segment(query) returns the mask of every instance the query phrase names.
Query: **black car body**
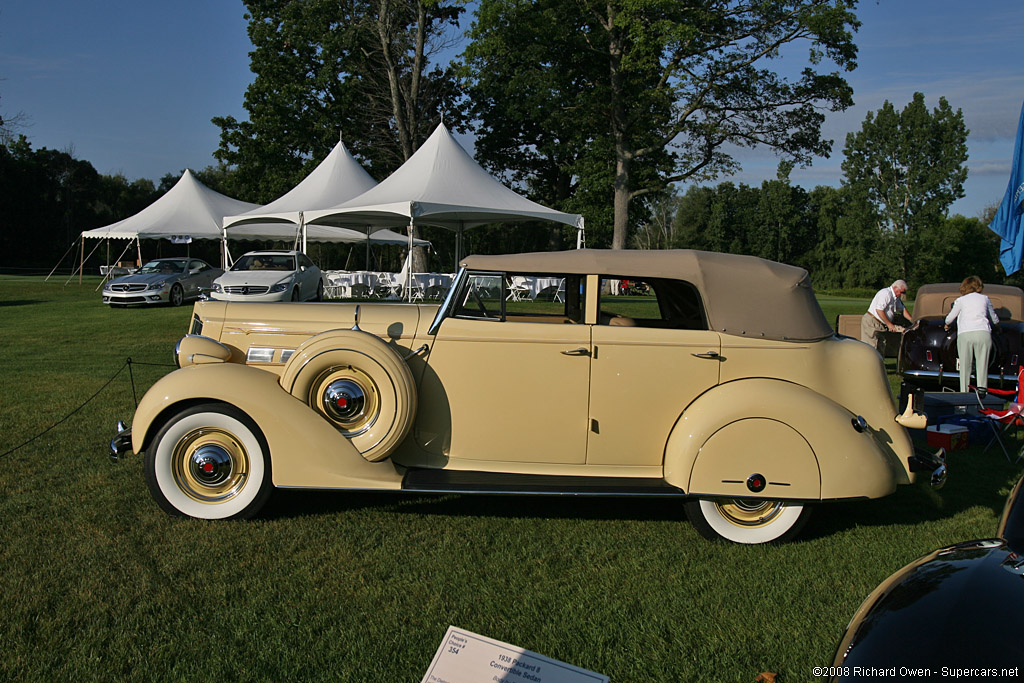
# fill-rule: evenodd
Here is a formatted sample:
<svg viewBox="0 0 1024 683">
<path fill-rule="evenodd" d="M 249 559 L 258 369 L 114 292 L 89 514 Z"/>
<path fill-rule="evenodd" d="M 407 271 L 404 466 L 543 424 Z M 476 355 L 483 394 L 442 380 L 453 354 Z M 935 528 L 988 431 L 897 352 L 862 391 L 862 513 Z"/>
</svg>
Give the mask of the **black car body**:
<svg viewBox="0 0 1024 683">
<path fill-rule="evenodd" d="M 933 676 L 1017 680 L 1024 671 L 1024 642 L 1018 630 L 1024 610 L 1024 504 L 1021 478 L 1009 496 L 995 538 L 960 543 L 936 551 L 909 564 L 889 577 L 865 600 L 847 627 L 826 677 L 835 682 L 892 676 L 901 678 L 927 669 Z"/>
<path fill-rule="evenodd" d="M 951 324 L 949 331 L 944 329 L 945 317 L 960 294 L 958 283 L 923 285 L 918 291 L 914 309 L 913 325 L 903 334 L 899 354 L 898 367 L 902 380 L 908 385 L 935 392 L 949 387 L 956 391 L 959 387 L 959 374 L 956 323 Z M 989 388 L 1014 388 L 1019 365 L 1024 361 L 1024 291 L 1017 287 L 997 285 L 986 285 L 983 293 L 990 298 L 1000 320 L 998 327 L 993 330 L 993 353 L 987 370 Z"/>
</svg>

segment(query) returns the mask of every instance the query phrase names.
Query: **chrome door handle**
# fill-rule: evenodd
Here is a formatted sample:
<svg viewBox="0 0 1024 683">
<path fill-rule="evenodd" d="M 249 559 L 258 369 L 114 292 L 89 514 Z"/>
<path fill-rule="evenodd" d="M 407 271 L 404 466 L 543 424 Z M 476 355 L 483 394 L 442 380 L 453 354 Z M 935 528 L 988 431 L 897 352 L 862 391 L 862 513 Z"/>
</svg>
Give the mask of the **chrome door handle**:
<svg viewBox="0 0 1024 683">
<path fill-rule="evenodd" d="M 559 353 L 569 356 L 590 356 L 590 351 L 584 347 L 580 347 L 575 349 L 569 350 L 564 350 Z"/>
<path fill-rule="evenodd" d="M 699 358 L 710 359 L 722 361 L 726 359 L 717 352 L 713 351 L 702 353 L 694 353 L 690 355 Z"/>
</svg>

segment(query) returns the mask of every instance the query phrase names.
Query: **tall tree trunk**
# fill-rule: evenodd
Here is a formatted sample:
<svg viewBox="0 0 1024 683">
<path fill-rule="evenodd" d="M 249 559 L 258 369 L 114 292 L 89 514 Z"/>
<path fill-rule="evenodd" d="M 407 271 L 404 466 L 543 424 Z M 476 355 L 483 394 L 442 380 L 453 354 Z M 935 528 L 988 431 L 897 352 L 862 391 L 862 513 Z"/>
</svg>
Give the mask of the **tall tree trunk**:
<svg viewBox="0 0 1024 683">
<path fill-rule="evenodd" d="M 611 124 L 614 142 L 616 161 L 613 196 L 613 232 L 612 249 L 625 249 L 628 235 L 630 192 L 630 175 L 632 156 L 626 133 L 627 125 L 623 89 L 622 60 L 624 47 L 620 30 L 615 25 L 615 10 L 609 2 L 606 27 L 609 37 L 609 62 L 611 93 Z"/>
</svg>

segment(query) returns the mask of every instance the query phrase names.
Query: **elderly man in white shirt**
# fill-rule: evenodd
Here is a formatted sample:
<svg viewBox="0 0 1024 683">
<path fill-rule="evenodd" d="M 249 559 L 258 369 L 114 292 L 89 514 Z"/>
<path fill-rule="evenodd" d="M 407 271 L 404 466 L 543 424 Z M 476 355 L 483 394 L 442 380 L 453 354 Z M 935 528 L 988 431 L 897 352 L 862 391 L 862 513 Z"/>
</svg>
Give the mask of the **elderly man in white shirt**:
<svg viewBox="0 0 1024 683">
<path fill-rule="evenodd" d="M 861 340 L 873 346 L 884 355 L 884 338 L 878 334 L 885 331 L 900 332 L 905 328 L 896 324 L 897 315 L 902 317 L 905 307 L 901 298 L 907 292 L 907 283 L 903 280 L 896 280 L 893 284 L 878 291 L 872 300 L 868 310 L 862 317 L 861 328 Z"/>
<path fill-rule="evenodd" d="M 976 276 L 970 276 L 962 282 L 960 289 L 962 296 L 955 300 L 950 312 L 945 319 L 945 330 L 955 319 L 957 326 L 957 345 L 960 374 L 960 392 L 968 392 L 972 363 L 976 369 L 978 393 L 984 396 L 987 392 L 988 368 L 992 345 L 991 330 L 993 325 L 998 326 L 999 320 L 990 299 L 982 293 L 984 283 Z"/>
</svg>

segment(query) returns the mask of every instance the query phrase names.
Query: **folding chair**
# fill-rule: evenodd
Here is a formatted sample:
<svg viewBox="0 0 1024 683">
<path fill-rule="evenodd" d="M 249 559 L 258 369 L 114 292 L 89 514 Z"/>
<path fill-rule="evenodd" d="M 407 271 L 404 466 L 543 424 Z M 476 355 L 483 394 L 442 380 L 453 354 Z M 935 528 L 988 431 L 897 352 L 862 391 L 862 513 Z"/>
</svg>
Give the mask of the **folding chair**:
<svg viewBox="0 0 1024 683">
<path fill-rule="evenodd" d="M 553 301 L 559 303 L 565 303 L 564 295 L 565 297 L 565 279 L 563 278 L 560 282 L 553 297 Z"/>
<path fill-rule="evenodd" d="M 527 284 L 524 276 L 511 276 L 508 286 L 508 294 L 505 301 L 521 301 L 529 299 L 530 288 Z"/>
<path fill-rule="evenodd" d="M 1015 390 L 988 389 L 989 394 L 1006 397 L 1009 401 L 1005 409 L 999 410 L 985 407 L 975 387 L 971 387 L 979 397 L 979 413 L 988 419 L 993 429 L 993 438 L 986 447 L 986 452 L 993 442 L 998 442 L 1006 457 L 1010 461 L 1010 457 L 1002 438 L 1011 428 L 1016 430 L 1024 425 L 1024 366 L 1020 366 L 1018 371 L 1017 386 Z M 1014 463 L 1020 462 L 1024 455 L 1024 446 L 1022 446 Z M 997 428 L 996 423 L 1002 426 Z"/>
</svg>

